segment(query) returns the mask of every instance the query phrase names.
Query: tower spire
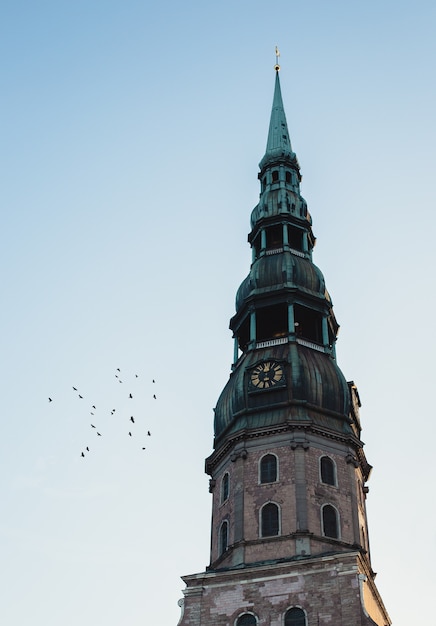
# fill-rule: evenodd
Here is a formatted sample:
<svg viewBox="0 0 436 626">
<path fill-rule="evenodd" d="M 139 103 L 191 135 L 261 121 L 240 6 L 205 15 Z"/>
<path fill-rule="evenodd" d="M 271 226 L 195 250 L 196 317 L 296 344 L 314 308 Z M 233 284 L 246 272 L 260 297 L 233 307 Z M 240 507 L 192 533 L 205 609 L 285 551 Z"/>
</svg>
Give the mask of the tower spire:
<svg viewBox="0 0 436 626">
<path fill-rule="evenodd" d="M 274 93 L 265 155 L 259 164 L 260 169 L 263 170 L 267 164 L 278 159 L 288 158 L 292 161 L 296 162 L 296 156 L 292 149 L 282 97 L 279 75 L 280 65 L 276 62 L 275 69 L 276 72 Z M 276 61 L 278 61 L 280 53 L 276 47 Z"/>
</svg>

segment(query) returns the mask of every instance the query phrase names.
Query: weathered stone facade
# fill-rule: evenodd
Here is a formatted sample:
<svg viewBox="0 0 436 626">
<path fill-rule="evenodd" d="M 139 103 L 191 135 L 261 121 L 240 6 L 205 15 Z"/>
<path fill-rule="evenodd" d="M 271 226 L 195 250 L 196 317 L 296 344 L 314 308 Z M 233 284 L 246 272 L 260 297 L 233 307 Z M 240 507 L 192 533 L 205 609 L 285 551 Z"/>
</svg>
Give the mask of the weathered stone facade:
<svg viewBox="0 0 436 626">
<path fill-rule="evenodd" d="M 301 607 L 307 616 L 307 624 L 317 626 L 388 626 L 390 622 L 375 588 L 371 583 L 359 551 L 336 555 L 319 557 L 234 570 L 210 572 L 183 577 L 187 586 L 184 599 L 181 603 L 182 616 L 178 626 L 234 626 L 239 616 L 245 613 L 253 613 L 259 626 L 283 626 L 285 613 L 292 606 Z"/>
</svg>

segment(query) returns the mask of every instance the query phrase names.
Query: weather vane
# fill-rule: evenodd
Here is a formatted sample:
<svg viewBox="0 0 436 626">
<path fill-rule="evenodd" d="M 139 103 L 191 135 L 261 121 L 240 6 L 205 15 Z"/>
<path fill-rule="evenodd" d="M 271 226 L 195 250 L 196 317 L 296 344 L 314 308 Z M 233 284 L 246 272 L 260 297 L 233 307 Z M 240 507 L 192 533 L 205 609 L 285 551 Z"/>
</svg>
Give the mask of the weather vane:
<svg viewBox="0 0 436 626">
<path fill-rule="evenodd" d="M 276 63 L 275 65 L 274 68 L 277 72 L 280 70 L 280 66 L 278 62 L 279 61 L 280 53 L 280 52 L 277 46 L 275 47 Z"/>
</svg>

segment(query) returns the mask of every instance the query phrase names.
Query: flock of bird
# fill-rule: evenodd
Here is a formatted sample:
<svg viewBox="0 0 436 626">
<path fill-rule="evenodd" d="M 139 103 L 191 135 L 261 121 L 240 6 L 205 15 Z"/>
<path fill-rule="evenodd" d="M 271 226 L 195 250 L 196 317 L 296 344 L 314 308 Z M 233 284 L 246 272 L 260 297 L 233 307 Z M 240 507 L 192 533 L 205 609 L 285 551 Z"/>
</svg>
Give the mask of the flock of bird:
<svg viewBox="0 0 436 626">
<path fill-rule="evenodd" d="M 102 433 L 100 432 L 101 428 L 97 426 L 97 422 L 99 417 L 96 404 L 91 405 L 89 410 L 92 421 L 96 423 L 90 423 L 90 427 L 95 431 L 97 437 L 101 437 Z M 136 422 L 134 414 L 129 416 L 129 429 L 127 432 L 129 437 L 134 437 L 134 430 Z M 121 371 L 118 367 L 115 373 L 115 377 L 119 383 L 123 383 L 121 376 Z M 91 451 L 88 445 L 81 451 L 80 457 L 83 458 Z M 78 387 L 72 386 L 73 391 L 75 392 L 80 400 L 84 400 L 84 396 L 79 392 Z M 128 400 L 132 400 L 134 396 L 130 391 L 127 397 Z M 116 412 L 116 408 L 113 408 L 110 413 L 112 417 Z M 147 430 L 146 436 L 150 437 L 151 434 L 150 430 Z M 53 402 L 53 397 L 48 397 L 49 403 Z M 154 393 L 152 396 L 154 400 L 158 399 Z M 142 450 L 146 450 L 146 446 L 142 446 Z M 151 383 L 155 384 L 155 380 L 153 378 Z M 136 373 L 135 378 L 140 377 Z"/>
</svg>

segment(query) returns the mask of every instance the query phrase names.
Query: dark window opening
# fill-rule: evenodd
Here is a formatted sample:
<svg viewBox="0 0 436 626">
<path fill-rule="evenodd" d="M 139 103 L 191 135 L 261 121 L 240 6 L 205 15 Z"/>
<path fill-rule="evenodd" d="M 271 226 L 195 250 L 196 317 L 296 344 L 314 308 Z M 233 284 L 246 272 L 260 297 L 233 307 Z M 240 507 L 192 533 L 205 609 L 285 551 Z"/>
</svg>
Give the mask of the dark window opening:
<svg viewBox="0 0 436 626">
<path fill-rule="evenodd" d="M 227 549 L 228 545 L 228 524 L 225 520 L 225 522 L 223 522 L 220 529 L 219 540 L 219 552 L 221 556 Z"/>
<path fill-rule="evenodd" d="M 280 337 L 286 336 L 288 332 L 288 308 L 286 304 L 281 304 L 263 308 L 256 310 L 256 338 L 257 342 Z"/>
<path fill-rule="evenodd" d="M 275 169 L 272 173 L 272 182 L 277 182 L 279 179 L 279 172 L 276 170 Z"/>
<path fill-rule="evenodd" d="M 306 621 L 305 614 L 303 610 L 299 608 L 291 608 L 286 612 L 285 617 L 285 626 L 306 626 Z"/>
<path fill-rule="evenodd" d="M 339 537 L 338 520 L 337 511 L 333 506 L 329 505 L 325 505 L 322 510 L 323 534 L 327 537 L 338 539 Z"/>
<path fill-rule="evenodd" d="M 268 503 L 262 508 L 261 515 L 261 537 L 277 536 L 279 533 L 279 510 L 277 505 L 273 503 Z"/>
<path fill-rule="evenodd" d="M 298 336 L 321 344 L 323 343 L 322 330 L 322 315 L 320 312 L 309 309 L 306 307 L 296 304 L 294 307 L 294 313 L 295 331 Z"/>
<path fill-rule="evenodd" d="M 283 229 L 282 225 L 275 225 L 269 227 L 266 231 L 266 245 L 267 249 L 272 249 L 279 248 L 283 246 Z"/>
<path fill-rule="evenodd" d="M 255 258 L 258 258 L 261 250 L 261 239 L 260 232 L 252 242 L 251 245 L 255 252 Z"/>
<path fill-rule="evenodd" d="M 264 191 L 265 191 L 267 183 L 267 181 L 266 176 L 264 176 L 261 182 L 261 190 Z"/>
<path fill-rule="evenodd" d="M 236 626 L 256 626 L 257 622 L 255 616 L 251 614 L 244 614 L 239 617 L 237 621 Z"/>
<path fill-rule="evenodd" d="M 277 460 L 276 455 L 268 454 L 261 458 L 260 467 L 260 483 L 269 483 L 277 481 Z"/>
<path fill-rule="evenodd" d="M 228 499 L 229 495 L 229 475 L 227 472 L 223 477 L 221 487 L 221 500 L 222 504 L 224 502 Z"/>
<path fill-rule="evenodd" d="M 246 352 L 250 338 L 250 321 L 248 316 L 244 321 L 239 328 L 237 332 L 238 342 L 239 347 L 242 352 Z"/>
<path fill-rule="evenodd" d="M 289 227 L 288 231 L 288 235 L 289 243 L 290 247 L 296 250 L 301 251 L 303 250 L 303 231 L 297 228 L 293 227 Z"/>
<path fill-rule="evenodd" d="M 292 182 L 292 176 L 291 172 L 287 171 L 286 172 L 286 182 L 291 184 Z"/>
<path fill-rule="evenodd" d="M 332 485 L 336 485 L 335 476 L 335 471 L 334 462 L 328 456 L 323 456 L 320 461 L 321 477 L 321 481 L 326 484 Z"/>
</svg>

